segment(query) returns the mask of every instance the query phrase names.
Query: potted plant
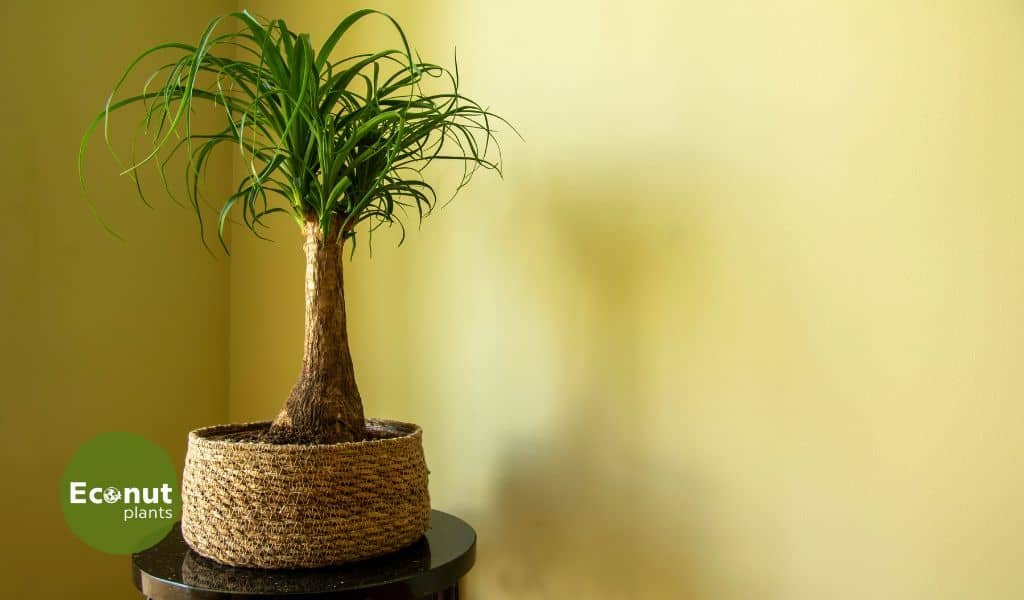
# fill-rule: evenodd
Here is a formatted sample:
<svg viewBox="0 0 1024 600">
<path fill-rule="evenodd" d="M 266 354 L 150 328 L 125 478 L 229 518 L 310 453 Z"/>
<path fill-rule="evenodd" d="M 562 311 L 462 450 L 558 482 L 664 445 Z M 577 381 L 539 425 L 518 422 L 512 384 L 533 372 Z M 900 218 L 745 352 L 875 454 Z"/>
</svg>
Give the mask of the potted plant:
<svg viewBox="0 0 1024 600">
<path fill-rule="evenodd" d="M 224 229 L 234 216 L 258 237 L 266 226 L 264 219 L 275 212 L 289 214 L 305 238 L 305 332 L 302 367 L 297 381 L 274 421 L 209 427 L 190 432 L 183 482 L 182 533 L 197 553 L 230 565 L 265 568 L 312 567 L 356 560 L 390 552 L 416 541 L 429 526 L 430 507 L 420 428 L 411 424 L 365 418 L 347 338 L 342 265 L 344 250 L 383 225 L 397 225 L 404 232 L 403 220 L 410 213 L 422 220 L 437 204 L 435 189 L 423 179 L 423 169 L 435 161 L 456 161 L 464 167 L 456 191 L 480 168 L 501 171 L 494 126 L 502 119 L 460 93 L 458 72 L 414 58 L 401 26 L 387 14 L 368 9 L 355 12 L 341 21 L 317 51 L 308 34 L 293 33 L 281 19 L 267 21 L 241 11 L 213 20 L 195 45 L 166 42 L 133 59 L 83 138 L 78 157 L 79 179 L 87 142 L 102 123 L 105 137 L 110 114 L 134 105 L 143 111 L 136 138 L 149 140 L 144 152 L 133 149 L 123 173 L 134 181 L 141 197 L 140 168 L 151 164 L 165 183 L 168 158 L 183 152 L 188 199 L 199 220 L 201 240 L 206 241 L 200 184 L 213 150 L 224 143 L 238 147 L 246 172 L 235 192 L 217 207 L 217 237 L 226 252 Z M 331 52 L 354 24 L 371 14 L 390 21 L 401 47 L 336 59 Z M 121 99 L 116 97 L 129 75 L 153 54 L 172 56 L 150 76 L 140 94 Z M 201 101 L 224 113 L 224 128 L 214 131 L 194 131 L 190 116 Z"/>
</svg>

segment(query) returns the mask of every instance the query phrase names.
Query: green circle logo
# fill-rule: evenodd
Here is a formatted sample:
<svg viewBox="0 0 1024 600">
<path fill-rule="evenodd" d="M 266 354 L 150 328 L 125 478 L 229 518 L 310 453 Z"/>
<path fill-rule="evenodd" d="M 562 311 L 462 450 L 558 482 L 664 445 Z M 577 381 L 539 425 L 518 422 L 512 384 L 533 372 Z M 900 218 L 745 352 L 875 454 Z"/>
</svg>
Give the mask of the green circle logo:
<svg viewBox="0 0 1024 600">
<path fill-rule="evenodd" d="M 61 506 L 70 529 L 83 541 L 94 549 L 113 554 L 128 554 L 146 549 L 163 539 L 180 516 L 180 492 L 176 470 L 168 455 L 161 447 L 137 434 L 125 432 L 108 432 L 96 436 L 78 448 L 64 472 L 60 487 Z"/>
</svg>

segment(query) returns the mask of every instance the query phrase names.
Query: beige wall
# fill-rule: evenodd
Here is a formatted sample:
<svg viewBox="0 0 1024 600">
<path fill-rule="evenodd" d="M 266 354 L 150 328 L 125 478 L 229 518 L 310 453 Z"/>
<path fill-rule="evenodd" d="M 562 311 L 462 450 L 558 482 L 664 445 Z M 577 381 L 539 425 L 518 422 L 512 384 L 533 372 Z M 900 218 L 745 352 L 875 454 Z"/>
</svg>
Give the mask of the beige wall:
<svg viewBox="0 0 1024 600">
<path fill-rule="evenodd" d="M 516 121 L 528 143 L 506 142 L 507 180 L 483 177 L 396 250 L 384 236 L 346 267 L 356 366 L 369 413 L 423 423 L 436 507 L 467 517 L 481 532 L 478 563 L 469 581 L 470 598 L 912 599 L 1013 598 L 1024 595 L 1021 457 L 1024 453 L 1024 263 L 1022 158 L 1024 154 L 1024 11 L 1017 2 L 489 2 L 381 3 L 403 22 L 425 58 L 446 62 L 457 44 L 466 91 Z M 132 597 L 124 558 L 100 555 L 79 544 L 62 524 L 54 487 L 73 448 L 98 431 L 127 428 L 159 441 L 180 461 L 185 431 L 200 424 L 272 417 L 297 373 L 301 332 L 301 260 L 294 230 L 283 218 L 271 245 L 236 234 L 233 259 L 212 258 L 197 244 L 191 215 L 154 194 L 157 211 L 139 206 L 98 145 L 87 166 L 99 207 L 130 240 L 124 245 L 103 234 L 78 198 L 72 163 L 80 131 L 129 55 L 160 40 L 194 38 L 208 18 L 235 6 L 227 3 L 5 4 L 3 161 L 7 196 L 0 221 L 1 398 L 0 445 L 5 464 L 3 565 L 14 575 L 11 597 Z M 245 6 L 322 37 L 353 2 L 258 0 Z M 371 27 L 359 41 L 377 44 Z M 231 182 L 213 177 L 214 193 Z"/>
<path fill-rule="evenodd" d="M 56 491 L 61 474 L 74 449 L 99 431 L 131 430 L 163 445 L 180 465 L 187 430 L 226 419 L 228 260 L 210 257 L 198 243 L 193 216 L 153 193 L 154 211 L 139 204 L 129 181 L 119 177 L 99 138 L 87 163 L 91 191 L 101 211 L 128 242 L 122 243 L 104 233 L 80 197 L 74 168 L 79 139 L 90 118 L 101 109 L 112 84 L 131 56 L 162 40 L 195 38 L 209 19 L 233 5 L 225 1 L 181 5 L 126 1 L 97 3 L 5 2 L 3 12 L 2 58 L 4 127 L 2 137 L 3 201 L 0 206 L 0 396 L 4 411 L 0 421 L 0 455 L 3 465 L 0 499 L 2 593 L 3 598 L 137 598 L 130 580 L 126 557 L 100 554 L 78 541 L 63 523 Z M 227 180 L 215 181 L 210 192 L 225 193 Z M 122 135 L 133 132 L 130 126 L 117 129 Z"/>
<path fill-rule="evenodd" d="M 446 62 L 457 44 L 465 89 L 518 123 L 528 143 L 507 140 L 507 181 L 482 178 L 397 250 L 379 237 L 372 260 L 363 252 L 348 267 L 349 310 L 358 373 L 369 414 L 416 420 L 425 426 L 435 506 L 464 515 L 481 531 L 479 561 L 470 581 L 472 598 L 918 599 L 1022 597 L 1024 409 L 1024 180 L 1024 11 L 1019 2 L 487 2 L 387 3 L 426 58 Z M 231 417 L 242 419 L 271 417 L 298 372 L 302 265 L 293 233 L 284 220 L 276 247 L 238 235 L 232 266 Z M 267 1 L 252 5 L 320 38 L 354 3 Z"/>
</svg>

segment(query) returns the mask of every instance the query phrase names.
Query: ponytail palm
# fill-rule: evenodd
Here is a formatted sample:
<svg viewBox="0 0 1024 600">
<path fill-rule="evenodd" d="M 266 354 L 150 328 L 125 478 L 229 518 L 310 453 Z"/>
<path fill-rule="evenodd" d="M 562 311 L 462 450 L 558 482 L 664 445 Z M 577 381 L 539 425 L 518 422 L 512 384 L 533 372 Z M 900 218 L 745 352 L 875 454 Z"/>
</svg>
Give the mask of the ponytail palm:
<svg viewBox="0 0 1024 600">
<path fill-rule="evenodd" d="M 301 375 L 266 438 L 275 442 L 326 443 L 361 439 L 364 434 L 363 408 L 354 377 L 346 329 L 341 258 L 345 242 L 355 244 L 357 235 L 370 235 L 383 224 L 399 226 L 404 240 L 405 218 L 421 220 L 436 206 L 438 194 L 423 178 L 424 169 L 434 161 L 454 161 L 462 166 L 457 192 L 479 168 L 501 171 L 494 124 L 503 120 L 459 92 L 458 72 L 415 58 L 399 24 L 388 15 L 370 9 L 354 12 L 339 23 L 320 48 L 315 50 L 308 35 L 291 32 L 283 20 L 266 21 L 239 11 L 210 22 L 195 45 L 168 42 L 147 50 L 130 63 L 103 110 L 88 127 L 79 151 L 79 172 L 88 141 L 101 124 L 106 138 L 110 114 L 129 106 L 142 106 L 142 117 L 124 171 L 144 194 L 138 175 L 145 165 L 153 166 L 169 193 L 165 168 L 175 154 L 184 154 L 186 194 L 199 222 L 201 239 L 206 242 L 209 225 L 201 185 L 214 149 L 223 144 L 237 148 L 246 170 L 234 193 L 214 206 L 216 236 L 226 251 L 224 232 L 230 219 L 242 223 L 256 235 L 262 235 L 268 214 L 289 213 L 303 233 L 306 259 L 305 347 Z M 371 14 L 386 19 L 393 26 L 400 47 L 335 60 L 331 53 L 354 24 Z M 141 93 L 118 99 L 126 79 L 150 56 L 171 56 L 147 80 Z M 198 102 L 211 105 L 224 114 L 223 128 L 212 131 L 193 130 L 192 115 Z"/>
</svg>

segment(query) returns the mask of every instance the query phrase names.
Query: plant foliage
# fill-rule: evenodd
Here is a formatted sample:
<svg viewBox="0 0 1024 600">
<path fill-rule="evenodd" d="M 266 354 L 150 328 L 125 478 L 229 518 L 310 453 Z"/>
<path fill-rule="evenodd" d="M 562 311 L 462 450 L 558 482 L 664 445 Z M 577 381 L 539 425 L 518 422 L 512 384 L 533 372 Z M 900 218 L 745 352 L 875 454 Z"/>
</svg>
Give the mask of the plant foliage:
<svg viewBox="0 0 1024 600">
<path fill-rule="evenodd" d="M 242 223 L 260 237 L 266 215 L 288 211 L 300 226 L 315 219 L 324 237 L 339 231 L 344 238 L 355 237 L 355 225 L 368 220 L 370 233 L 382 224 L 399 225 L 404 239 L 403 217 L 412 210 L 421 221 L 437 204 L 437 192 L 422 176 L 424 168 L 436 160 L 458 161 L 464 169 L 456 193 L 479 168 L 500 170 L 500 152 L 493 125 L 504 120 L 459 92 L 459 73 L 415 58 L 400 24 L 385 13 L 365 8 L 346 17 L 318 50 L 314 50 L 308 34 L 291 32 L 283 20 L 263 20 L 243 11 L 216 18 L 206 28 L 196 45 L 172 42 L 150 48 L 133 60 L 119 79 L 103 111 L 96 116 L 83 137 L 78 156 L 79 179 L 85 192 L 82 162 L 89 139 L 100 125 L 112 153 L 107 127 L 112 112 L 137 104 L 145 107 L 123 172 L 135 182 L 140 198 L 145 201 L 138 174 L 143 165 L 154 165 L 169 195 L 165 165 L 178 152 L 186 153 L 185 190 L 199 220 L 201 236 L 206 243 L 200 185 L 214 149 L 221 144 L 237 145 L 247 169 L 235 192 L 216 206 L 218 238 L 223 246 L 225 225 L 233 210 L 240 211 Z M 332 60 L 332 51 L 355 23 L 373 13 L 390 21 L 401 40 L 401 47 Z M 140 94 L 116 99 L 129 75 L 150 55 L 175 57 L 152 72 Z M 194 131 L 191 121 L 196 101 L 208 102 L 223 110 L 227 124 L 218 131 Z M 429 78 L 440 92 L 426 92 L 422 84 Z"/>
</svg>

